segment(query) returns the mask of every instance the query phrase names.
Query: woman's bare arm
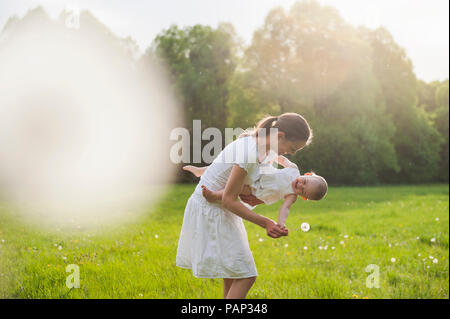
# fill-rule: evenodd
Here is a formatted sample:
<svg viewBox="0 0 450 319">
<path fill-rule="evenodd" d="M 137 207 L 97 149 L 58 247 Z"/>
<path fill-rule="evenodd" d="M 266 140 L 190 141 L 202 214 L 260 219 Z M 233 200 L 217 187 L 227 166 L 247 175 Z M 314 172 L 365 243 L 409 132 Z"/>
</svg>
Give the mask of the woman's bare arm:
<svg viewBox="0 0 450 319">
<path fill-rule="evenodd" d="M 225 187 L 222 197 L 222 206 L 226 209 L 239 216 L 244 219 L 245 219 L 266 229 L 267 233 L 270 237 L 277 238 L 281 236 L 285 236 L 288 234 L 287 230 L 282 230 L 280 226 L 268 218 L 260 215 L 252 211 L 243 205 L 238 199 L 238 197 L 242 190 L 247 173 L 246 171 L 237 165 L 234 165 L 232 169 L 231 174 Z"/>
</svg>

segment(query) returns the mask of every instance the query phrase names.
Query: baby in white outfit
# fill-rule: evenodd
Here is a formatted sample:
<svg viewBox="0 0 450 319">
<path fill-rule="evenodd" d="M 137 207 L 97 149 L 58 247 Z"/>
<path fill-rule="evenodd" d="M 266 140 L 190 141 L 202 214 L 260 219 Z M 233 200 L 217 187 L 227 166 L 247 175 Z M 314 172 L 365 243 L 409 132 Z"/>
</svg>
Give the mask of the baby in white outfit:
<svg viewBox="0 0 450 319">
<path fill-rule="evenodd" d="M 251 185 L 244 185 L 240 195 L 242 199 L 251 195 L 255 197 L 259 200 L 257 203 L 273 204 L 279 200 L 284 200 L 278 215 L 278 224 L 285 228 L 285 222 L 288 216 L 291 205 L 296 201 L 299 196 L 306 200 L 320 200 L 326 195 L 328 188 L 327 184 L 324 178 L 313 173 L 308 173 L 301 175 L 296 164 L 291 162 L 285 157 L 280 155 L 276 158 L 276 162 L 285 168 L 279 169 L 272 166 L 266 167 L 260 178 Z M 210 202 L 221 201 L 222 199 L 223 190 L 215 191 L 211 191 L 202 185 L 202 192 L 204 197 Z M 197 167 L 188 165 L 182 168 L 198 177 L 202 176 L 207 167 Z"/>
</svg>

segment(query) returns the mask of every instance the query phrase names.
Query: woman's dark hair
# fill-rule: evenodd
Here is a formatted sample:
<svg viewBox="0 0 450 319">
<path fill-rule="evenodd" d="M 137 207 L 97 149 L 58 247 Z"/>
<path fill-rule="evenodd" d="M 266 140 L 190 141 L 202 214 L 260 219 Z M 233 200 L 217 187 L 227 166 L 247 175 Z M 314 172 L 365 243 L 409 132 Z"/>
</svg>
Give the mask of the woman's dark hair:
<svg viewBox="0 0 450 319">
<path fill-rule="evenodd" d="M 259 121 L 254 132 L 256 136 L 261 129 L 266 129 L 266 133 L 271 128 L 276 128 L 280 131 L 285 133 L 285 138 L 290 141 L 305 141 L 307 145 L 311 143 L 313 136 L 312 130 L 309 125 L 307 121 L 300 115 L 296 113 L 285 113 L 279 116 L 268 116 Z"/>
</svg>

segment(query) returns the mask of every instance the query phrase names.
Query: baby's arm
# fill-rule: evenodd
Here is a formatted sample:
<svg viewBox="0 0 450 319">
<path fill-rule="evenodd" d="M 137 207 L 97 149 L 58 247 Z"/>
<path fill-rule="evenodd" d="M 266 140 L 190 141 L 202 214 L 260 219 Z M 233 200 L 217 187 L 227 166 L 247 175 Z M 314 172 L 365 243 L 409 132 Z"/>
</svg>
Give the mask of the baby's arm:
<svg viewBox="0 0 450 319">
<path fill-rule="evenodd" d="M 183 167 L 183 170 L 188 171 L 195 175 L 197 177 L 198 177 L 202 176 L 204 172 L 205 172 L 208 167 L 209 166 L 202 167 L 198 167 L 190 165 L 187 165 Z"/>
<path fill-rule="evenodd" d="M 278 216 L 278 224 L 282 226 L 280 227 L 285 227 L 285 222 L 289 214 L 289 210 L 291 206 L 297 199 L 297 195 L 295 194 L 290 194 L 286 196 L 284 201 L 281 207 L 280 208 Z"/>
<path fill-rule="evenodd" d="M 287 167 L 298 168 L 298 166 L 294 163 L 290 161 L 285 157 L 281 155 L 279 155 L 276 159 L 277 163 L 282 166 L 286 168 Z"/>
</svg>

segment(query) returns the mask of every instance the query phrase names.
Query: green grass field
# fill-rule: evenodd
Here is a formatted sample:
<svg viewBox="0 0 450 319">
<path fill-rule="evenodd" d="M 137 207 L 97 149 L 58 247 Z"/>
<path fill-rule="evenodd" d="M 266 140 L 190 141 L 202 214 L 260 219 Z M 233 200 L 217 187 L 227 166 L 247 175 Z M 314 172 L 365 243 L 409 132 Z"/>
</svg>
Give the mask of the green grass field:
<svg viewBox="0 0 450 319">
<path fill-rule="evenodd" d="M 258 279 L 249 294 L 250 298 L 449 298 L 449 185 L 423 185 L 419 186 L 347 187 L 332 187 L 324 200 L 320 202 L 297 201 L 287 221 L 290 235 L 279 240 L 266 237 L 264 229 L 245 221 L 249 241 L 259 274 Z M 196 279 L 189 270 L 175 267 L 177 243 L 186 202 L 193 189 L 194 185 L 175 185 L 159 204 L 138 220 L 97 230 L 82 228 L 68 232 L 61 229 L 38 229 L 17 219 L 11 211 L 0 205 L 0 297 L 5 298 L 222 298 L 222 281 L 218 279 Z M 80 289 L 67 289 L 66 284 L 66 267 L 69 263 L 80 266 Z M 370 263 L 378 266 L 380 288 L 366 288 L 366 279 L 371 273 L 365 270 Z M 257 207 L 256 212 L 276 220 L 279 204 Z M 302 221 L 312 225 L 309 233 L 299 230 Z"/>
</svg>

